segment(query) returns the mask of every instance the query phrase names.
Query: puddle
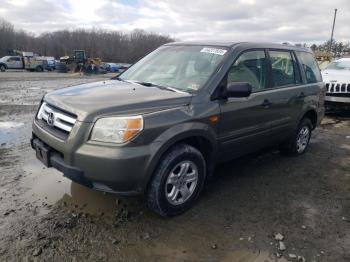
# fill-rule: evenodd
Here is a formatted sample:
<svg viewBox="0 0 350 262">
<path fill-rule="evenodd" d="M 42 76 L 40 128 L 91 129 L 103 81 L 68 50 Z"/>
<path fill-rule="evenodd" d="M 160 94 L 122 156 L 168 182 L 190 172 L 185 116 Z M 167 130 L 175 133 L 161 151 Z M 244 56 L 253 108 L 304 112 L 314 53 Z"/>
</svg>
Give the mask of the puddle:
<svg viewBox="0 0 350 262">
<path fill-rule="evenodd" d="M 0 145 L 11 144 L 19 144 L 20 142 L 20 129 L 24 124 L 25 123 L 11 122 L 0 122 Z"/>
<path fill-rule="evenodd" d="M 48 205 L 52 205 L 56 203 L 60 203 L 70 209 L 75 209 L 80 212 L 84 212 L 92 215 L 101 213 L 102 212 L 107 215 L 113 216 L 116 209 L 116 196 L 114 195 L 96 191 L 80 185 L 64 177 L 62 173 L 53 168 L 47 168 L 43 166 L 39 160 L 35 159 L 34 154 L 24 163 L 23 168 L 26 175 L 23 179 L 22 186 L 29 189 L 24 195 L 24 198 L 28 201 L 34 203 L 40 203 L 44 202 Z M 49 210 L 45 209 L 46 204 L 43 208 L 42 213 L 48 213 Z"/>
<path fill-rule="evenodd" d="M 24 125 L 24 123 L 13 122 L 9 121 L 10 122 L 0 122 L 0 129 L 9 129 L 18 128 Z"/>
</svg>

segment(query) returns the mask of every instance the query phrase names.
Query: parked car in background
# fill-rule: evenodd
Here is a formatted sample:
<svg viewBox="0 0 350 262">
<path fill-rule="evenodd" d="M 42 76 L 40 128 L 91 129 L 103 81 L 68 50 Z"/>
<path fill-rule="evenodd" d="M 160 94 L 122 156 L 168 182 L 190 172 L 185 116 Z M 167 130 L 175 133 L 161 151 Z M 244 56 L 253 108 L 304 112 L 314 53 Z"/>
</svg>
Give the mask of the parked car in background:
<svg viewBox="0 0 350 262">
<path fill-rule="evenodd" d="M 116 63 L 117 67 L 118 67 L 118 71 L 121 72 L 125 71 L 127 69 L 131 66 L 131 64 L 125 63 Z"/>
<path fill-rule="evenodd" d="M 21 56 L 5 56 L 1 58 L 0 59 L 0 71 L 3 72 L 7 70 L 5 69 L 23 69 L 24 67 L 24 62 Z"/>
<path fill-rule="evenodd" d="M 0 59 L 0 71 L 3 72 L 7 70 L 8 69 L 25 69 L 29 71 L 33 71 L 42 72 L 47 66 L 47 61 L 43 60 L 37 59 L 37 57 L 29 56 L 5 56 Z"/>
<path fill-rule="evenodd" d="M 49 71 L 54 71 L 56 68 L 56 62 L 54 57 L 50 57 L 43 56 L 35 58 L 38 60 L 46 61 L 47 64 L 45 69 Z"/>
<path fill-rule="evenodd" d="M 118 77 L 109 80 L 56 90 L 44 96 L 34 120 L 31 144 L 37 156 L 45 165 L 62 171 L 67 178 L 94 189 L 119 194 L 124 196 L 143 195 L 149 208 L 162 216 L 178 215 L 190 208 L 198 197 L 217 163 L 241 156 L 268 147 L 277 146 L 283 154 L 295 156 L 305 154 L 313 131 L 323 118 L 325 89 L 319 68 L 312 53 L 304 48 L 276 44 L 256 43 L 201 43 L 172 43 L 162 46 L 139 61 Z"/>
<path fill-rule="evenodd" d="M 111 63 L 109 62 L 105 64 L 109 65 L 108 66 L 108 72 L 119 72 L 119 71 L 121 68 L 121 66 L 119 66 L 115 63 Z"/>
<path fill-rule="evenodd" d="M 39 72 L 43 72 L 47 67 L 47 61 L 45 60 L 40 60 L 36 57 L 26 56 L 28 57 L 23 57 L 24 61 L 24 69 L 26 69 L 28 71 L 35 72 L 33 71 Z"/>
<path fill-rule="evenodd" d="M 99 67 L 99 69 L 100 71 L 105 73 L 112 72 L 113 72 L 113 67 L 112 69 L 110 63 L 103 62 Z"/>
<path fill-rule="evenodd" d="M 329 64 L 322 72 L 323 79 L 326 84 L 327 92 L 325 100 L 326 100 L 326 106 L 331 109 L 350 109 L 350 58 L 342 58 L 334 61 Z"/>
</svg>

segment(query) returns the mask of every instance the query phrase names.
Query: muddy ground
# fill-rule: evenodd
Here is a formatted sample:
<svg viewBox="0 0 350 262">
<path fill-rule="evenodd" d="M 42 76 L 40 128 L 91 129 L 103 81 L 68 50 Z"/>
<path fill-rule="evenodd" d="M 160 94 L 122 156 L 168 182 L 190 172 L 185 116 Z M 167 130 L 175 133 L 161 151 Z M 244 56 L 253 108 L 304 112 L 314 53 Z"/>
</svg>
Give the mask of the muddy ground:
<svg viewBox="0 0 350 262">
<path fill-rule="evenodd" d="M 334 114 L 325 118 L 322 125 L 314 132 L 308 152 L 300 158 L 281 157 L 277 151 L 269 150 L 222 165 L 216 169 L 214 179 L 205 190 L 194 208 L 182 216 L 171 218 L 161 218 L 148 211 L 139 199 L 122 199 L 85 188 L 68 180 L 55 170 L 45 168 L 35 157 L 29 143 L 32 120 L 41 97 L 48 91 L 76 84 L 100 80 L 111 76 L 91 77 L 52 73 L 0 72 L 0 261 L 289 261 L 350 261 L 350 116 L 345 114 Z M 277 233 L 283 234 L 282 244 L 274 238 Z M 286 250 L 279 251 L 278 247 L 284 243 Z"/>
</svg>

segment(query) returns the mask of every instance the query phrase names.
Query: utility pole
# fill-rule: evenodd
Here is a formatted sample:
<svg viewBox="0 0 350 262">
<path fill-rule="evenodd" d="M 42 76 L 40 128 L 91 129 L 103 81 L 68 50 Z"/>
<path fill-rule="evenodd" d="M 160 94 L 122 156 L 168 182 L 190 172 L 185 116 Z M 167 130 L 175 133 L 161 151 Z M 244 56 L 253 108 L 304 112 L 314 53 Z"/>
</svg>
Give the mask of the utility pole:
<svg viewBox="0 0 350 262">
<path fill-rule="evenodd" d="M 333 38 L 335 25 L 337 10 L 336 8 L 334 11 L 334 18 L 332 28 L 330 43 L 329 48 L 329 52 L 331 55 L 332 48 Z"/>
</svg>

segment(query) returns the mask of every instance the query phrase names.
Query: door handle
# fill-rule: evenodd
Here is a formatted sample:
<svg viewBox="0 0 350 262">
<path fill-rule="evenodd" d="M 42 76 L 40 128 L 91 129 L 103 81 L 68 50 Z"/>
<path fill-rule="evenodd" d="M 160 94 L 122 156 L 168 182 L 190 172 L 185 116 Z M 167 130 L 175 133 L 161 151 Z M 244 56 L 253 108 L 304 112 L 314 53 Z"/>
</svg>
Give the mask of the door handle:
<svg viewBox="0 0 350 262">
<path fill-rule="evenodd" d="M 267 99 L 265 99 L 263 103 L 260 105 L 265 108 L 271 108 L 269 107 L 273 104 Z"/>
<path fill-rule="evenodd" d="M 305 98 L 305 93 L 303 92 L 301 92 L 298 97 L 299 98 Z"/>
</svg>

